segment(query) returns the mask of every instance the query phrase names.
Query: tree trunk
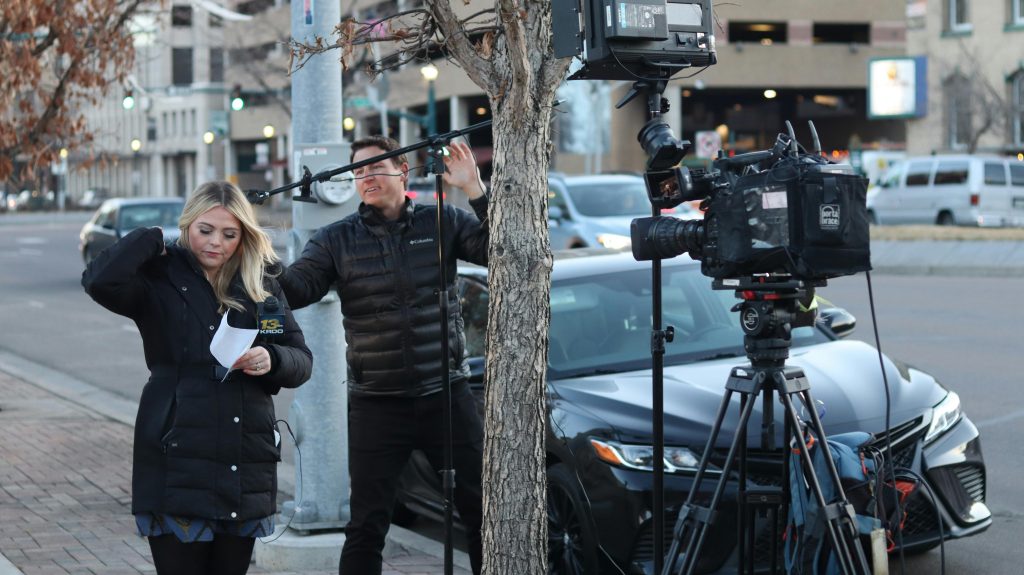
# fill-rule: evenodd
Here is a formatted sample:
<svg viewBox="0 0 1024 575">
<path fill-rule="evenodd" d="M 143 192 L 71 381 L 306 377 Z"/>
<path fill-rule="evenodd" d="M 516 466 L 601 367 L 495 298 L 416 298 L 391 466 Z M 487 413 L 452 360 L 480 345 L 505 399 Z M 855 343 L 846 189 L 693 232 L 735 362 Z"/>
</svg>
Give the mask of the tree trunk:
<svg viewBox="0 0 1024 575">
<path fill-rule="evenodd" d="M 550 275 L 552 264 L 547 225 L 547 169 L 550 156 L 550 98 L 509 97 L 494 103 L 495 167 L 489 212 L 490 223 L 488 344 L 483 492 L 484 508 L 483 573 L 490 575 L 530 575 L 547 573 L 545 437 L 546 423 L 545 383 L 548 343 Z"/>
</svg>

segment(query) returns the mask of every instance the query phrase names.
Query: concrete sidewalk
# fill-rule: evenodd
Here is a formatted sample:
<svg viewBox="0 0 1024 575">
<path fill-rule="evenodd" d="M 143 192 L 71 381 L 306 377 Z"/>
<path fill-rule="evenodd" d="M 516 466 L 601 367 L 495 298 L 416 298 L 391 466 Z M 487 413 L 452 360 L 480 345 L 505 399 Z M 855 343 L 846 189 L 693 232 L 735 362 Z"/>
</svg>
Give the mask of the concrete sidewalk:
<svg viewBox="0 0 1024 575">
<path fill-rule="evenodd" d="M 10 361 L 0 361 L 0 560 L 0 575 L 128 574 L 155 573 L 146 540 L 135 535 L 134 519 L 129 511 L 133 427 L 96 410 L 59 395 L 72 387 L 54 387 L 52 380 L 37 386 L 26 379 L 27 369 Z M 442 544 L 394 526 L 385 553 L 384 575 L 442 573 Z M 338 570 L 272 571 L 253 566 L 249 572 L 255 575 L 331 575 Z M 455 573 L 467 575 L 465 556 L 457 557 Z"/>
</svg>

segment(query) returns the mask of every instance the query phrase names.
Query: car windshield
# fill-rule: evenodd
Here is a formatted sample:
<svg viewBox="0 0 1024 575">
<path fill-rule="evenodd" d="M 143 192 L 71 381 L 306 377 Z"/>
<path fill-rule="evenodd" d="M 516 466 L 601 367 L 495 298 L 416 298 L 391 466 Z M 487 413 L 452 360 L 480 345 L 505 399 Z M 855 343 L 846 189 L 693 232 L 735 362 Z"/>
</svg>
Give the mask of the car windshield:
<svg viewBox="0 0 1024 575">
<path fill-rule="evenodd" d="M 636 269 L 627 271 L 554 282 L 551 289 L 551 309 L 549 367 L 553 378 L 644 369 L 651 367 L 651 270 Z M 736 313 L 730 310 L 738 301 L 732 291 L 711 290 L 711 279 L 701 275 L 696 266 L 667 267 L 663 272 L 663 326 L 672 326 L 675 332 L 674 340 L 666 346 L 665 365 L 672 365 L 722 357 L 745 357 L 742 332 Z M 793 346 L 827 341 L 826 336 L 811 326 L 793 330 Z"/>
<path fill-rule="evenodd" d="M 179 203 L 163 203 L 159 204 L 126 205 L 121 208 L 121 229 L 126 232 L 141 227 L 151 227 L 156 226 L 164 228 L 177 228 L 183 205 Z"/>
<path fill-rule="evenodd" d="M 579 213 L 588 217 L 629 216 L 649 216 L 651 212 L 650 202 L 648 198 L 645 184 L 642 178 L 617 180 L 612 183 L 607 182 L 593 183 L 567 183 L 568 194 Z"/>
</svg>

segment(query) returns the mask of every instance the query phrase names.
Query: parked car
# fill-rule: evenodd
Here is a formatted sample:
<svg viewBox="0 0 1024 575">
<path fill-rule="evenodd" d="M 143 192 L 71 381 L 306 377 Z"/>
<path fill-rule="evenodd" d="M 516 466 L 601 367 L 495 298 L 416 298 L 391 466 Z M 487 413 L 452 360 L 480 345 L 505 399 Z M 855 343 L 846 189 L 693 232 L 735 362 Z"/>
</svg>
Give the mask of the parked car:
<svg viewBox="0 0 1024 575">
<path fill-rule="evenodd" d="M 867 203 L 869 218 L 877 224 L 924 224 L 990 226 L 1024 226 L 1024 162 L 1004 157 L 975 155 L 940 155 L 936 156 L 911 157 L 892 166 L 868 194 Z"/>
<path fill-rule="evenodd" d="M 630 254 L 601 250 L 602 254 L 568 258 L 559 253 L 552 273 L 548 369 L 546 453 L 548 488 L 549 573 L 651 573 L 653 567 L 651 386 L 651 294 L 649 265 L 635 262 Z M 977 428 L 962 411 L 959 397 L 926 373 L 887 358 L 884 362 L 892 396 L 891 429 L 885 430 L 885 394 L 877 351 L 866 343 L 842 338 L 853 331 L 856 319 L 839 308 L 823 309 L 817 326 L 795 328 L 789 364 L 805 370 L 815 400 L 824 404 L 823 426 L 830 435 L 861 430 L 875 435 L 874 446 L 885 452 L 888 435 L 896 468 L 907 467 L 923 477 L 938 498 L 936 509 L 919 486 L 908 494 L 903 539 L 905 551 L 925 550 L 939 544 L 940 534 L 952 539 L 977 534 L 992 525 L 992 514 L 986 506 L 986 471 Z M 675 336 L 664 357 L 665 549 L 669 549 L 673 524 L 688 494 L 732 367 L 746 363 L 742 329 L 732 308 L 737 302 L 732 291 L 714 291 L 695 261 L 682 257 L 662 261 L 664 324 L 674 326 Z M 459 291 L 466 327 L 467 351 L 474 374 L 470 384 L 482 403 L 484 339 L 488 298 L 485 268 L 460 267 Z M 417 514 L 441 517 L 440 481 L 421 452 L 415 452 L 403 475 L 397 517 L 407 522 Z M 709 532 L 698 570 L 703 573 L 723 572 L 735 558 L 735 476 L 722 499 L 720 519 Z M 750 449 L 748 477 L 760 485 L 781 485 L 781 465 L 778 455 Z M 733 408 L 724 426 L 711 462 L 721 465 L 734 432 L 739 409 Z M 755 560 L 767 563 L 770 531 L 761 525 Z M 748 429 L 750 446 L 759 446 L 760 401 Z M 709 499 L 715 479 L 702 482 L 702 495 Z M 776 406 L 777 432 L 781 436 L 783 411 Z"/>
<path fill-rule="evenodd" d="M 630 246 L 630 225 L 633 219 L 653 215 L 643 176 L 627 174 L 609 174 L 582 176 L 568 176 L 553 174 L 549 176 L 549 205 L 548 210 L 550 242 L 552 249 L 591 247 L 622 248 Z M 665 213 L 683 219 L 702 218 L 703 214 L 687 202 Z"/>
<path fill-rule="evenodd" d="M 45 192 L 37 189 L 26 189 L 20 191 L 15 198 L 11 211 L 18 211 L 20 212 L 53 210 L 56 206 L 54 191 Z"/>
<path fill-rule="evenodd" d="M 110 197 L 109 191 L 105 188 L 91 188 L 84 191 L 77 203 L 79 208 L 85 210 L 90 210 L 98 208 L 101 203 Z"/>
<path fill-rule="evenodd" d="M 148 197 L 146 198 L 114 198 L 104 201 L 81 230 L 79 248 L 85 263 L 89 262 L 97 255 L 129 232 L 139 227 L 147 227 L 158 226 L 162 228 L 165 242 L 170 243 L 176 240 L 180 234 L 178 223 L 184 204 L 184 199 L 177 197 Z"/>
</svg>

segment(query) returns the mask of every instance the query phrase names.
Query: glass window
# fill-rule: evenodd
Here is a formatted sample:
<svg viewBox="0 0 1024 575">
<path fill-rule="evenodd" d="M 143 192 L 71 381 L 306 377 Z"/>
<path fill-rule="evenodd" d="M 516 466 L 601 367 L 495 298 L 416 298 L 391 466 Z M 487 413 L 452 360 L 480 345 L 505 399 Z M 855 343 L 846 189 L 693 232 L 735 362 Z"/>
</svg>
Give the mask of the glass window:
<svg viewBox="0 0 1024 575">
<path fill-rule="evenodd" d="M 183 204 L 167 203 L 168 204 L 138 205 L 127 205 L 122 207 L 120 216 L 122 233 L 141 227 L 149 227 L 158 226 L 166 228 L 176 227 L 183 208 Z"/>
<path fill-rule="evenodd" d="M 644 180 L 638 178 L 634 181 L 593 184 L 573 184 L 568 186 L 568 194 L 578 212 L 586 217 L 632 216 L 643 216 L 651 214 L 651 207 Z"/>
<path fill-rule="evenodd" d="M 190 27 L 192 23 L 192 7 L 187 5 L 176 5 L 172 7 L 172 27 Z"/>
<path fill-rule="evenodd" d="M 1007 181 L 1006 170 L 1005 165 L 1001 162 L 986 162 L 984 166 L 984 183 L 990 185 L 1006 185 Z"/>
<path fill-rule="evenodd" d="M 907 171 L 906 186 L 923 186 L 928 185 L 930 177 L 932 161 L 916 161 L 909 164 Z"/>
<path fill-rule="evenodd" d="M 934 185 L 941 185 L 962 184 L 967 182 L 968 174 L 968 162 L 964 161 L 944 161 L 939 163 L 936 172 L 934 180 Z"/>
<path fill-rule="evenodd" d="M 1011 0 L 1012 10 L 1011 21 L 1013 25 L 1024 26 L 1024 0 Z"/>
<path fill-rule="evenodd" d="M 948 11 L 949 17 L 948 26 L 950 31 L 955 31 L 959 32 L 971 30 L 969 4 L 969 0 L 948 0 Z"/>
<path fill-rule="evenodd" d="M 485 347 L 488 313 L 488 294 L 486 286 L 474 280 L 460 277 L 458 281 L 459 285 L 460 301 L 464 323 L 464 330 L 466 342 L 465 357 L 483 357 L 485 353 Z"/>
<path fill-rule="evenodd" d="M 210 48 L 210 82 L 224 82 L 224 50 L 219 48 Z"/>
<path fill-rule="evenodd" d="M 1016 186 L 1024 186 L 1024 165 L 1020 164 L 1010 164 L 1010 173 L 1011 185 Z"/>
<path fill-rule="evenodd" d="M 548 200 L 549 207 L 558 207 L 563 213 L 564 218 L 569 216 L 567 209 L 566 202 L 558 186 L 549 185 Z"/>
<path fill-rule="evenodd" d="M 786 43 L 788 35 L 788 22 L 757 22 L 729 21 L 728 26 L 728 38 L 731 43 L 745 42 L 750 43 L 759 43 L 763 45 L 771 45 L 777 43 Z"/>
<path fill-rule="evenodd" d="M 192 48 L 172 48 L 172 84 L 176 86 L 187 86 L 193 84 L 193 69 Z"/>
</svg>

